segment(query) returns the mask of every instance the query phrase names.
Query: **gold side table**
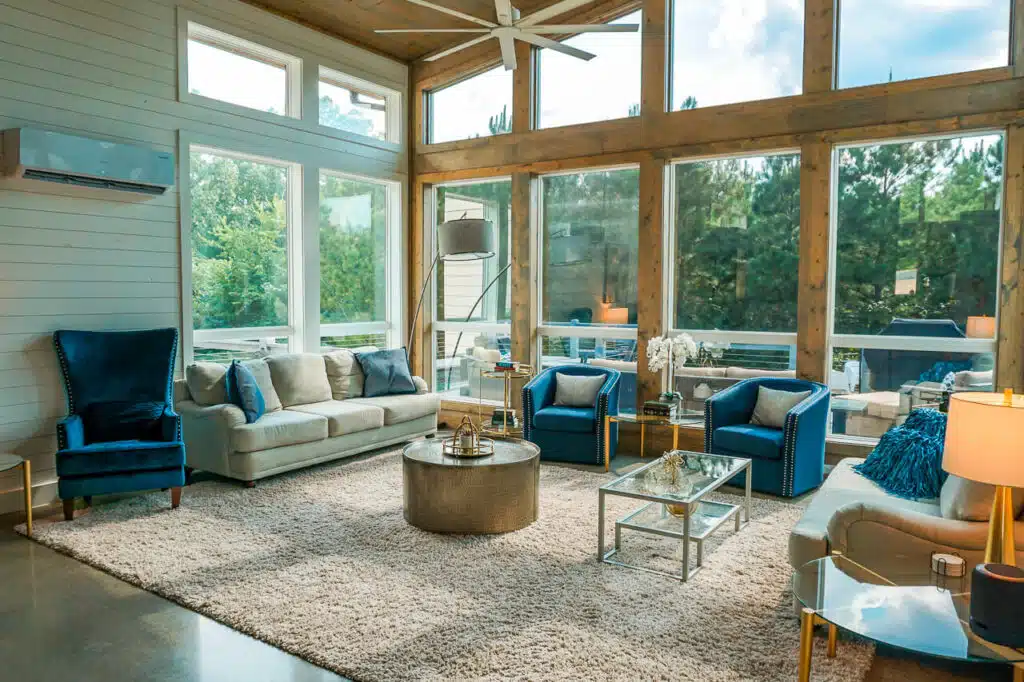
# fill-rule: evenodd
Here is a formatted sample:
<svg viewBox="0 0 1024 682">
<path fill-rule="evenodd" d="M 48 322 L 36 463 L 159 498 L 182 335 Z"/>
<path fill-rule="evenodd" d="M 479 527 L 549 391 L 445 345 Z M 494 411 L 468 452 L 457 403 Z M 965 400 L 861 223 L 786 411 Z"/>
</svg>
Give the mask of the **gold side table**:
<svg viewBox="0 0 1024 682">
<path fill-rule="evenodd" d="M 32 509 L 31 486 L 31 462 L 17 455 L 6 453 L 0 453 L 0 472 L 12 470 L 21 466 L 23 475 L 24 500 L 26 519 L 26 526 L 27 536 L 32 537 Z"/>
<path fill-rule="evenodd" d="M 478 419 L 480 423 L 482 435 L 494 438 L 522 438 L 522 427 L 509 424 L 507 418 L 511 408 L 511 400 L 512 380 L 516 379 L 523 380 L 528 380 L 533 377 L 534 373 L 532 366 L 520 363 L 515 369 L 505 370 L 482 370 L 480 374 L 481 379 L 488 378 L 494 379 L 499 378 L 503 379 L 503 409 L 505 418 L 500 426 L 492 424 L 488 426 L 484 424 L 482 413 L 482 397 L 478 407 Z"/>
</svg>

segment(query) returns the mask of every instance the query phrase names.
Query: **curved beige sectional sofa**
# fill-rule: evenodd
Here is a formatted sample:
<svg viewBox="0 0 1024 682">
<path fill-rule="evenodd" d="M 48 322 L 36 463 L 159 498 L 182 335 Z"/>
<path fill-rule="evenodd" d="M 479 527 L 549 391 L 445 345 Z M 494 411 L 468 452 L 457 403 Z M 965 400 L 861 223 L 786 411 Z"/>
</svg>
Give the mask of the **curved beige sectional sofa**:
<svg viewBox="0 0 1024 682">
<path fill-rule="evenodd" d="M 257 421 L 248 425 L 240 408 L 226 402 L 225 365 L 203 361 L 186 367 L 186 379 L 175 381 L 175 410 L 181 415 L 187 466 L 247 482 L 391 445 L 436 433 L 440 397 L 427 392 L 427 385 L 420 377 L 414 377 L 418 393 L 363 398 L 363 374 L 352 350 L 337 350 L 321 354 L 282 354 L 243 362 L 254 374 L 266 401 L 266 413 Z"/>
</svg>

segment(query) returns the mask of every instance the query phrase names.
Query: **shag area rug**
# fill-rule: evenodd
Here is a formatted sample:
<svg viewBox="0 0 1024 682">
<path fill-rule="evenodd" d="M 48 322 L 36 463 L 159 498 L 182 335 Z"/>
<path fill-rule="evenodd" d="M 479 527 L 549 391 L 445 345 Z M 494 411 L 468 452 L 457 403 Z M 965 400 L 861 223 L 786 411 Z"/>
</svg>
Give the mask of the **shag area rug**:
<svg viewBox="0 0 1024 682">
<path fill-rule="evenodd" d="M 138 496 L 97 506 L 72 522 L 38 523 L 35 540 L 355 680 L 679 680 L 706 682 L 745 680 L 792 682 L 797 677 L 798 625 L 792 608 L 786 550 L 788 533 L 801 509 L 780 501 L 755 499 L 751 523 L 736 534 L 728 523 L 705 546 L 704 569 L 687 583 L 596 562 L 597 488 L 612 476 L 547 464 L 542 465 L 539 521 L 525 530 L 498 536 L 442 536 L 412 528 L 403 520 L 401 455 L 393 450 L 363 460 L 318 467 L 260 482 L 254 490 L 214 480 L 187 487 L 180 509 L 169 510 L 167 492 Z M 838 659 L 826 660 L 822 643 L 815 647 L 814 679 L 818 682 L 861 682 L 874 655 L 871 646 L 843 640 Z M 630 560 L 673 570 L 680 558 L 678 541 L 623 531 L 623 547 Z M 636 501 L 610 497 L 611 520 L 630 510 Z"/>
</svg>

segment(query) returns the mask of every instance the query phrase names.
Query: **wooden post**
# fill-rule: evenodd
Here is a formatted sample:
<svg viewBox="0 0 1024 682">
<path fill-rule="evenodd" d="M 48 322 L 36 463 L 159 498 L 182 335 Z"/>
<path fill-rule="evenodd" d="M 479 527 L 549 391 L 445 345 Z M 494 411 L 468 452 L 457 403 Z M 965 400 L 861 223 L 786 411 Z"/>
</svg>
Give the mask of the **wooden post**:
<svg viewBox="0 0 1024 682">
<path fill-rule="evenodd" d="M 425 274 L 424 261 L 424 185 L 417 176 L 415 151 L 423 142 L 425 93 L 417 84 L 415 78 L 416 66 L 409 66 L 409 118 L 406 135 L 409 152 L 409 176 L 407 185 L 409 189 L 407 222 L 406 226 L 407 242 L 407 289 L 406 322 L 402 339 L 403 344 L 412 331 L 413 346 L 407 349 L 413 374 L 423 377 L 432 388 L 434 379 L 426 374 L 424 360 L 429 353 L 425 340 L 424 313 L 422 309 L 413 331 L 410 327 Z"/>
<path fill-rule="evenodd" d="M 830 199 L 832 147 L 827 142 L 818 141 L 804 144 L 801 149 L 801 171 L 799 256 L 798 277 L 799 284 L 797 332 L 797 376 L 814 381 L 825 381 L 828 375 L 829 297 L 828 267 L 830 248 Z"/>
<path fill-rule="evenodd" d="M 1011 43 L 1011 54 L 1010 54 L 1014 77 L 1020 77 L 1024 76 L 1024 0 L 1014 0 L 1012 10 Z"/>
<path fill-rule="evenodd" d="M 1020 289 L 1024 283 L 1024 255 L 1021 242 L 1024 237 L 1024 129 L 1019 125 L 1011 125 L 1008 130 L 1005 142 L 1005 177 L 1002 246 L 998 324 L 998 342 L 996 366 L 996 387 L 1000 390 L 1011 387 L 1016 392 L 1024 391 L 1024 292 Z"/>
<path fill-rule="evenodd" d="M 804 94 L 830 91 L 833 87 L 836 43 L 835 38 L 835 15 L 834 6 L 837 0 L 805 0 L 803 90 Z"/>
<path fill-rule="evenodd" d="M 644 401 L 658 396 L 662 388 L 662 375 L 648 371 L 646 360 L 646 348 L 648 339 L 662 334 L 668 325 L 663 318 L 663 277 L 665 258 L 673 256 L 665 253 L 663 236 L 664 214 L 664 161 L 659 159 L 647 159 L 640 163 L 639 186 L 639 198 L 640 214 L 638 288 L 637 407 L 638 413 Z"/>
<path fill-rule="evenodd" d="M 534 277 L 533 255 L 531 251 L 532 176 L 527 173 L 513 173 L 511 179 L 512 211 L 510 260 L 512 264 L 511 273 L 511 355 L 513 360 L 532 364 L 537 370 L 536 343 L 537 314 L 534 305 L 533 285 Z M 514 387 L 512 404 L 515 409 L 521 409 L 521 394 L 518 387 Z"/>
<path fill-rule="evenodd" d="M 516 41 L 515 46 L 516 50 L 517 68 L 513 73 L 512 124 L 512 133 L 528 132 L 533 129 L 534 115 L 533 103 L 534 99 L 535 52 L 530 44 L 520 41 Z"/>
<path fill-rule="evenodd" d="M 642 22 L 641 114 L 644 119 L 655 117 L 667 111 L 668 89 L 667 47 L 668 43 L 666 36 L 669 24 L 667 0 L 643 0 L 642 11 Z"/>
</svg>

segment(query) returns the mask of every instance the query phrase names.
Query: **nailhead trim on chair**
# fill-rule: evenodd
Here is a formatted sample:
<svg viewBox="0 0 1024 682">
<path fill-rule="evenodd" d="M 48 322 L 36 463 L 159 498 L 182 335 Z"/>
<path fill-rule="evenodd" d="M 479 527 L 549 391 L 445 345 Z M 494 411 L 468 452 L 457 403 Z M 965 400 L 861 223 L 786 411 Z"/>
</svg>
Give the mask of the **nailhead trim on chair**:
<svg viewBox="0 0 1024 682">
<path fill-rule="evenodd" d="M 786 441 L 783 452 L 783 461 L 784 475 L 782 492 L 783 496 L 791 497 L 793 493 L 795 472 L 795 441 L 798 424 L 797 414 L 791 411 L 787 416 L 787 421 L 785 429 L 786 435 Z"/>
<path fill-rule="evenodd" d="M 54 344 L 58 357 L 65 389 L 69 414 L 75 414 L 74 398 L 70 381 L 67 360 L 62 344 L 55 333 L 54 338 Z"/>
</svg>

